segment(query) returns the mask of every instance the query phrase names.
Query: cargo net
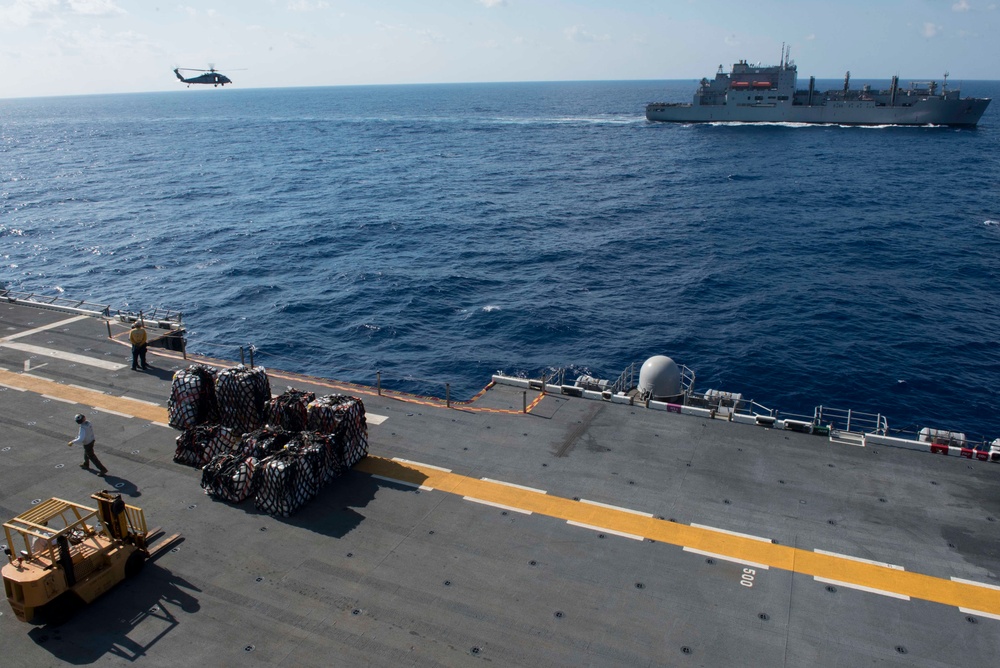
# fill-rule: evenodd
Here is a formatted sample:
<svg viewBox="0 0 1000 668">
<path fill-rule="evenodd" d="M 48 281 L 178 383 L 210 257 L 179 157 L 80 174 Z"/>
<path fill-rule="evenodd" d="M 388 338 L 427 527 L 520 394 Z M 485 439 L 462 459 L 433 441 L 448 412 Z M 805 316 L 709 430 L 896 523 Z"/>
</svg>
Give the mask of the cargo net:
<svg viewBox="0 0 1000 668">
<path fill-rule="evenodd" d="M 258 463 L 255 458 L 242 458 L 233 454 L 222 454 L 216 456 L 204 466 L 201 483 L 202 488 L 211 496 L 236 503 L 244 501 L 252 492 L 252 486 L 254 470 Z"/>
<path fill-rule="evenodd" d="M 173 376 L 171 393 L 168 403 L 168 422 L 171 427 L 180 430 L 189 430 L 201 424 L 217 422 L 217 407 L 215 389 L 215 370 L 202 365 L 193 365 L 185 369 L 179 370 Z"/>
<path fill-rule="evenodd" d="M 241 365 L 220 372 L 216 380 L 216 397 L 219 408 L 219 423 L 241 434 L 252 431 L 262 426 L 266 417 L 265 409 L 271 397 L 269 380 L 263 367 L 256 367 L 252 369 Z"/>
<path fill-rule="evenodd" d="M 253 475 L 253 489 L 255 497 L 255 506 L 263 512 L 276 516 L 287 517 L 299 509 L 315 496 L 325 481 L 326 475 L 324 470 L 329 460 L 326 447 L 320 441 L 305 445 L 299 437 L 283 449 L 260 462 Z"/>
<path fill-rule="evenodd" d="M 309 431 L 332 435 L 336 444 L 338 459 L 343 469 L 350 468 L 368 454 L 367 425 L 363 402 L 359 398 L 341 395 L 326 395 L 311 402 L 308 406 L 308 427 Z"/>
<path fill-rule="evenodd" d="M 216 456 L 230 451 L 240 443 L 240 436 L 230 429 L 216 425 L 200 425 L 184 431 L 176 438 L 176 448 L 173 460 L 178 463 L 201 468 Z"/>
<path fill-rule="evenodd" d="M 241 458 L 253 458 L 259 460 L 263 459 L 280 450 L 295 437 L 295 433 L 278 429 L 262 428 L 244 434 L 238 445 L 232 453 Z"/>
<path fill-rule="evenodd" d="M 304 431 L 307 427 L 307 405 L 315 399 L 315 393 L 289 388 L 286 392 L 269 400 L 267 408 L 267 417 L 266 421 L 268 426 L 294 432 Z"/>
</svg>

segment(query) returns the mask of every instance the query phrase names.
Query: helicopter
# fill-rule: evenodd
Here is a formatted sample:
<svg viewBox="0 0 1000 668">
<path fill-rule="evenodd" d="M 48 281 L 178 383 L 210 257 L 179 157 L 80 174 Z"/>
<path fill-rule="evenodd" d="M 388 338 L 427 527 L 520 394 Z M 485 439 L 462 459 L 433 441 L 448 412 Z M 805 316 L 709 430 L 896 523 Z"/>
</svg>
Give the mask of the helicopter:
<svg viewBox="0 0 1000 668">
<path fill-rule="evenodd" d="M 222 86 L 233 83 L 227 76 L 220 73 L 210 64 L 209 69 L 176 68 L 173 70 L 178 79 L 189 86 L 192 84 L 210 84 L 214 86 Z M 180 74 L 180 70 L 187 71 L 202 72 L 203 74 L 187 78 Z"/>
</svg>

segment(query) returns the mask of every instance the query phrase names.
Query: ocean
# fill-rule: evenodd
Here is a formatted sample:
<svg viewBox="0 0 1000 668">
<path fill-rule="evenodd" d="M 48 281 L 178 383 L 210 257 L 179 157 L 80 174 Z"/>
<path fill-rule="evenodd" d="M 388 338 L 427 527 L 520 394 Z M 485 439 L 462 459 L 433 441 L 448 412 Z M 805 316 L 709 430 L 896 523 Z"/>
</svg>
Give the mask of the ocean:
<svg viewBox="0 0 1000 668">
<path fill-rule="evenodd" d="M 259 365 L 374 385 L 377 370 L 384 386 L 430 395 L 469 398 L 497 372 L 537 376 L 560 369 L 613 379 L 629 364 L 662 353 L 695 370 L 697 388 L 738 392 L 780 412 L 811 415 L 816 405 L 884 414 L 892 429 L 944 428 L 991 440 L 1000 436 L 1000 296 L 1000 103 L 993 102 L 977 129 L 940 128 L 651 124 L 643 116 L 646 102 L 689 100 L 695 81 L 424 85 L 285 89 L 195 88 L 166 93 L 0 100 L 0 287 L 109 304 L 115 309 L 175 308 L 183 312 L 191 351 L 238 361 L 241 347 L 254 346 Z M 964 82 L 962 94 L 998 98 L 1000 82 Z"/>
</svg>

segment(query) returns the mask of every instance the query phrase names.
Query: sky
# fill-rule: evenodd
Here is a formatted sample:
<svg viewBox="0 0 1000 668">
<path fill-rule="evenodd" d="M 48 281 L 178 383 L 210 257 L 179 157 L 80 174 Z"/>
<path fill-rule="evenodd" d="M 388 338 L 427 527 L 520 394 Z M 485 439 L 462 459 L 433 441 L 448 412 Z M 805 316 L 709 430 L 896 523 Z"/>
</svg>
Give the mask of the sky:
<svg viewBox="0 0 1000 668">
<path fill-rule="evenodd" d="M 182 90 L 172 71 L 174 67 L 205 68 L 212 64 L 242 88 L 418 83 L 593 80 L 698 79 L 741 59 L 775 65 L 786 42 L 802 77 L 839 78 L 849 69 L 853 79 L 928 79 L 950 71 L 952 80 L 1000 79 L 1000 0 L 226 0 L 169 2 L 157 0 L 0 0 L 0 98 Z"/>
</svg>

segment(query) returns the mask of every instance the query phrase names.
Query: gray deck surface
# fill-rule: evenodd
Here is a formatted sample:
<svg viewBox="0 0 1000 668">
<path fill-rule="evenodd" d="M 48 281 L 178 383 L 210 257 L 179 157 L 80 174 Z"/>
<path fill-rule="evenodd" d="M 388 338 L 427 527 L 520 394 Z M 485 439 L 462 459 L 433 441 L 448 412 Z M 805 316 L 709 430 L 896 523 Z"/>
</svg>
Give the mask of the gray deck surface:
<svg viewBox="0 0 1000 668">
<path fill-rule="evenodd" d="M 683 546 L 569 525 L 563 518 L 470 502 L 460 494 L 393 483 L 356 470 L 337 481 L 290 519 L 257 513 L 251 500 L 239 505 L 213 501 L 199 487 L 200 471 L 171 462 L 177 431 L 150 422 L 0 385 L 0 515 L 4 521 L 51 495 L 86 504 L 92 491 L 116 485 L 128 502 L 142 507 L 150 524 L 184 536 L 179 546 L 60 626 L 23 624 L 0 600 L 0 666 L 79 664 L 173 666 L 481 665 L 640 666 L 991 666 L 1000 658 L 1000 620 L 920 597 L 902 598 L 819 582 L 807 574 L 774 566 L 755 570 L 752 586 L 740 585 L 746 565 L 683 550 Z M 648 410 L 641 407 L 549 395 L 523 416 L 521 389 L 497 385 L 470 406 L 448 409 L 360 391 L 368 413 L 388 418 L 369 427 L 371 456 L 383 459 L 399 458 L 445 468 L 467 479 L 487 478 L 546 491 L 552 497 L 584 499 L 652 514 L 666 522 L 705 525 L 761 537 L 808 551 L 818 549 L 895 565 L 945 581 L 955 577 L 1000 587 L 1000 465 L 887 447 L 854 447 L 815 436 Z M 104 321 L 0 302 L 0 368 L 58 382 L 166 406 L 172 372 L 191 363 L 150 353 L 150 372 L 130 371 L 127 347 L 108 339 Z M 78 468 L 83 453 L 64 444 L 76 433 L 73 414 L 85 412 L 95 426 L 98 454 L 110 471 L 108 482 Z M 115 371 L 3 344 L 7 337 L 54 323 L 64 323 L 15 341 L 124 365 Z M 271 375 L 273 393 L 289 386 L 330 394 L 320 379 L 287 380 Z"/>
</svg>

